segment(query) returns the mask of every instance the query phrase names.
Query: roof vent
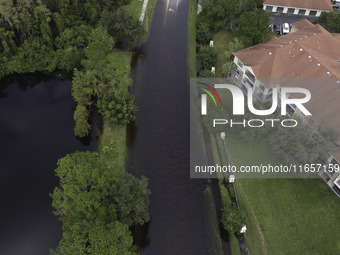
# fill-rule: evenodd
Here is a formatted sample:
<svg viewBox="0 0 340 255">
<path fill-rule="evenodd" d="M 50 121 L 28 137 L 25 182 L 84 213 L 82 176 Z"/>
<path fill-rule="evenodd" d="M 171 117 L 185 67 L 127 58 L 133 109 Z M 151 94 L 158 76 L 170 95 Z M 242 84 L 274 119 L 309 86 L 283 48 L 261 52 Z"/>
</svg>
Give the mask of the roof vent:
<svg viewBox="0 0 340 255">
<path fill-rule="evenodd" d="M 292 42 L 293 41 L 288 42 L 291 44 Z"/>
<path fill-rule="evenodd" d="M 281 47 L 283 47 L 282 43 L 280 46 Z"/>
<path fill-rule="evenodd" d="M 302 48 L 299 49 L 302 53 L 303 49 Z"/>
<path fill-rule="evenodd" d="M 296 42 L 297 42 L 297 40 L 293 40 Z"/>
<path fill-rule="evenodd" d="M 307 57 L 310 59 L 313 57 L 309 56 Z"/>
<path fill-rule="evenodd" d="M 320 63 L 317 63 L 317 66 L 320 66 Z"/>
<path fill-rule="evenodd" d="M 272 52 L 269 52 L 269 55 L 272 55 Z"/>
<path fill-rule="evenodd" d="M 328 70 L 327 73 L 329 76 L 331 74 Z"/>
<path fill-rule="evenodd" d="M 300 40 L 304 39 L 302 38 L 301 36 Z"/>
<path fill-rule="evenodd" d="M 340 80 L 337 80 L 337 84 L 340 84 Z"/>
</svg>

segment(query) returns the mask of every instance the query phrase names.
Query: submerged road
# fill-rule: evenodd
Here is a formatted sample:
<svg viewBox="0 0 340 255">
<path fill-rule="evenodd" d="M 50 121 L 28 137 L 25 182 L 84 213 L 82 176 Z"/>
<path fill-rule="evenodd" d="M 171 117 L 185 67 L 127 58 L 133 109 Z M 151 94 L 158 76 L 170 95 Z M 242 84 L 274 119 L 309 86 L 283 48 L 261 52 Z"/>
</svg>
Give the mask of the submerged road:
<svg viewBox="0 0 340 255">
<path fill-rule="evenodd" d="M 190 144 L 189 123 L 189 78 L 188 55 L 189 49 L 188 18 L 189 0 L 158 0 L 148 42 L 143 47 L 143 61 L 139 61 L 134 71 L 135 80 L 134 91 L 138 108 L 137 116 L 131 138 L 129 164 L 132 173 L 138 176 L 143 175 L 149 178 L 149 188 L 151 189 L 150 204 L 151 221 L 147 226 L 134 233 L 140 254 L 159 255 L 172 254 L 176 255 L 185 254 L 206 255 L 213 254 L 212 238 L 208 232 L 208 224 L 203 196 L 206 180 L 190 179 L 189 167 L 190 159 L 189 149 Z"/>
</svg>

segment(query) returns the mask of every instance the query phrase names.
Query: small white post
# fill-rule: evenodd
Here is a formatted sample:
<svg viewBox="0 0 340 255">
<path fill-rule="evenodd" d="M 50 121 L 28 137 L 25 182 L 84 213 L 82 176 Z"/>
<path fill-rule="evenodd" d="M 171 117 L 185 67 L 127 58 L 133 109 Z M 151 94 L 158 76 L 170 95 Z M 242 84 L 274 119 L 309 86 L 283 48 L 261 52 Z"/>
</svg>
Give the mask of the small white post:
<svg viewBox="0 0 340 255">
<path fill-rule="evenodd" d="M 211 40 L 209 45 L 210 47 L 214 47 L 214 42 L 215 41 Z"/>
<path fill-rule="evenodd" d="M 215 67 L 212 67 L 211 69 L 211 73 L 215 74 Z"/>
<path fill-rule="evenodd" d="M 246 225 L 244 225 L 241 230 L 240 233 L 246 233 L 247 228 Z"/>
<path fill-rule="evenodd" d="M 225 132 L 221 132 L 221 139 L 224 140 L 225 140 Z"/>
<path fill-rule="evenodd" d="M 235 176 L 234 175 L 230 175 L 229 178 L 229 183 L 234 183 L 235 179 Z"/>
</svg>

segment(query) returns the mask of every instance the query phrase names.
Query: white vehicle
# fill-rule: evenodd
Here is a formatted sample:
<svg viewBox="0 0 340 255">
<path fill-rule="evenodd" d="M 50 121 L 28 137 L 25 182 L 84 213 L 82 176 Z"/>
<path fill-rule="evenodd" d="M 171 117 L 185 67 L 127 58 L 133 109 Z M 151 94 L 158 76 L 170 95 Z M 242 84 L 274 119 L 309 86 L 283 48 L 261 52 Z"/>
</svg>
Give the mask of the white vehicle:
<svg viewBox="0 0 340 255">
<path fill-rule="evenodd" d="M 289 34 L 290 30 L 290 27 L 288 23 L 284 23 L 282 27 L 282 31 L 283 35 L 285 34 Z"/>
</svg>

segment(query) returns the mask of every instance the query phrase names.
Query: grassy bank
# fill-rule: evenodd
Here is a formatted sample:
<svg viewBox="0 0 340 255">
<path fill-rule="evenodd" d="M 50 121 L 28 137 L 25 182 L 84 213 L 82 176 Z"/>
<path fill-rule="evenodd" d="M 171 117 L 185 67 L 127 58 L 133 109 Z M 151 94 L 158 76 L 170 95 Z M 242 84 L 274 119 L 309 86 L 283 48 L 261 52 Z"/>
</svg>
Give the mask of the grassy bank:
<svg viewBox="0 0 340 255">
<path fill-rule="evenodd" d="M 197 8 L 197 4 L 198 6 L 197 0 L 190 0 L 189 13 L 189 31 L 190 39 L 189 37 L 190 42 L 189 43 L 189 59 L 190 73 L 190 77 L 192 78 L 196 77 L 196 24 Z"/>
<path fill-rule="evenodd" d="M 229 43 L 230 43 L 232 39 L 231 35 L 224 30 L 221 30 L 213 35 L 214 47 L 215 52 L 217 53 L 216 70 L 216 77 L 223 77 L 223 73 L 222 69 L 224 64 L 226 63 L 227 59 L 225 55 L 226 48 L 228 44 Z"/>
<path fill-rule="evenodd" d="M 100 137 L 100 141 L 98 150 L 101 157 L 102 157 L 112 164 L 116 169 L 126 169 L 126 125 L 122 125 L 116 124 L 114 126 L 110 126 L 107 120 L 104 119 L 103 127 L 103 131 Z M 103 153 L 103 147 L 108 146 L 113 142 L 116 146 L 117 156 L 113 158 Z M 124 62 L 126 66 L 130 66 L 131 58 L 131 52 L 127 51 L 120 51 L 120 59 Z"/>
<path fill-rule="evenodd" d="M 146 33 L 144 33 L 141 37 L 142 42 L 147 40 L 149 35 L 155 9 L 157 1 L 158 0 L 149 0 L 147 5 L 146 12 L 142 25 Z M 130 5 L 129 3 L 126 7 L 131 14 L 137 19 L 139 20 L 141 13 L 144 0 L 131 0 Z"/>
<path fill-rule="evenodd" d="M 337 219 L 339 214 L 340 208 L 339 198 L 323 183 L 321 179 L 239 179 L 236 184 L 241 207 L 246 209 L 249 223 L 248 225 L 247 238 L 249 249 L 252 254 L 282 254 L 287 255 L 292 254 L 340 254 L 340 240 L 338 239 L 340 226 L 335 219 Z M 270 162 L 279 164 L 279 160 L 272 155 L 268 148 L 265 141 L 252 144 L 244 142 L 236 137 L 227 136 L 228 147 L 233 164 L 238 165 L 255 165 L 259 163 Z"/>
<path fill-rule="evenodd" d="M 146 32 L 141 38 L 142 41 L 146 41 L 147 40 L 149 36 L 152 23 L 153 19 L 153 17 L 157 1 L 158 0 L 149 0 L 148 3 L 147 9 L 146 10 L 146 14 L 143 23 L 143 27 Z"/>
</svg>

